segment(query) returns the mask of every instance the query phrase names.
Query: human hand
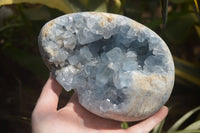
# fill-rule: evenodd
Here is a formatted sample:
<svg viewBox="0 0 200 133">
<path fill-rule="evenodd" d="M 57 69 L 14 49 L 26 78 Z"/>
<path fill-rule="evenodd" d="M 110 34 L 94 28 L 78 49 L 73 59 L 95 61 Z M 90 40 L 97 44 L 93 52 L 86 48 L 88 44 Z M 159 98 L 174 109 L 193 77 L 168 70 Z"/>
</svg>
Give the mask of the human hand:
<svg viewBox="0 0 200 133">
<path fill-rule="evenodd" d="M 67 105 L 57 111 L 58 100 L 59 102 L 59 96 L 62 92 L 62 88 L 53 77 L 50 77 L 46 83 L 42 91 L 34 110 L 32 114 L 32 129 L 33 133 L 145 133 L 149 132 L 166 117 L 168 111 L 167 107 L 163 106 L 159 111 L 150 117 L 132 126 L 127 129 L 121 129 L 121 122 L 102 118 L 96 115 L 89 112 L 80 105 L 77 97 L 75 93 L 67 104 Z"/>
</svg>

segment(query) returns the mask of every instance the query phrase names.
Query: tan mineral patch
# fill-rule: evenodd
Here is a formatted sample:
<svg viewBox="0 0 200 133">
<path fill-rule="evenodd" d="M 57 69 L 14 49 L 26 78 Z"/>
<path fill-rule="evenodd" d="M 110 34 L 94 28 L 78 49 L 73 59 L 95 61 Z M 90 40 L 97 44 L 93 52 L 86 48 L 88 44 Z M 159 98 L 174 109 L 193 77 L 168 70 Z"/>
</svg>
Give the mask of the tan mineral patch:
<svg viewBox="0 0 200 133">
<path fill-rule="evenodd" d="M 99 12 L 89 12 L 89 14 L 96 15 L 101 17 L 105 20 L 110 23 L 112 21 L 116 18 L 113 17 L 116 15 L 112 14 L 105 13 Z"/>
<path fill-rule="evenodd" d="M 114 15 L 110 14 L 103 14 L 101 15 L 102 19 L 100 22 L 100 26 L 105 27 L 105 23 L 110 23 L 115 19 Z"/>
<path fill-rule="evenodd" d="M 133 114 L 137 116 L 137 114 L 143 110 L 143 111 L 147 113 L 148 112 L 150 113 L 152 108 L 159 106 L 161 101 L 160 100 L 156 101 L 155 101 L 154 105 L 150 106 L 148 105 L 152 103 L 152 101 L 151 100 L 157 97 L 157 99 L 160 99 L 159 95 L 160 96 L 161 96 L 168 91 L 167 89 L 164 91 L 158 89 L 163 88 L 168 88 L 168 84 L 169 80 L 167 76 L 157 74 L 147 75 L 143 74 L 139 72 L 134 72 L 132 76 L 133 84 L 132 83 L 133 90 L 131 95 L 133 99 L 132 98 L 132 103 L 130 103 L 128 108 L 127 110 L 127 114 L 128 116 L 132 116 Z M 150 96 L 146 96 L 150 98 L 146 98 L 147 100 L 140 98 L 145 96 L 147 94 Z M 136 90 L 138 91 L 135 91 Z"/>
<path fill-rule="evenodd" d="M 132 27 L 137 28 L 139 30 L 140 30 L 145 27 L 145 26 L 133 20 L 132 21 Z"/>
<path fill-rule="evenodd" d="M 47 25 L 44 26 L 42 30 L 42 35 L 43 37 L 47 37 L 47 35 L 49 31 L 49 30 L 55 22 L 54 21 L 53 19 L 52 22 L 51 20 L 48 24 L 47 22 Z"/>
<path fill-rule="evenodd" d="M 145 75 L 140 73 L 136 74 L 133 74 L 133 78 L 134 82 L 133 81 L 134 85 L 132 86 L 136 86 L 144 90 L 148 90 L 153 89 L 151 88 L 155 86 L 155 82 L 153 81 L 159 81 L 165 83 L 167 83 L 167 76 L 156 74 L 149 75 Z"/>
<path fill-rule="evenodd" d="M 51 47 L 47 46 L 46 48 L 45 46 L 45 51 L 52 57 L 56 55 L 58 52 L 53 50 Z"/>
</svg>

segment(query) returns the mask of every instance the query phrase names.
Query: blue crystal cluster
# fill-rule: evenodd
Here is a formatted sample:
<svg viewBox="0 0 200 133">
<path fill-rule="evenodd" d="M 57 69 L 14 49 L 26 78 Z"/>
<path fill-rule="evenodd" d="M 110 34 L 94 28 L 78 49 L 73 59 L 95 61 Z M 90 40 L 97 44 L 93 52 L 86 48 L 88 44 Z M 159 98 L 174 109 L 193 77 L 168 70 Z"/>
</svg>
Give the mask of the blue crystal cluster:
<svg viewBox="0 0 200 133">
<path fill-rule="evenodd" d="M 173 86 L 174 78 L 174 64 L 169 49 L 161 38 L 148 28 L 128 18 L 123 16 L 105 13 L 84 12 L 65 15 L 57 18 L 47 23 L 42 29 L 39 38 L 39 44 L 42 56 L 58 82 L 68 91 L 74 88 L 78 95 L 80 104 L 90 111 L 100 116 L 107 118 L 123 121 L 133 121 L 143 119 L 151 115 L 155 112 L 168 100 Z"/>
</svg>

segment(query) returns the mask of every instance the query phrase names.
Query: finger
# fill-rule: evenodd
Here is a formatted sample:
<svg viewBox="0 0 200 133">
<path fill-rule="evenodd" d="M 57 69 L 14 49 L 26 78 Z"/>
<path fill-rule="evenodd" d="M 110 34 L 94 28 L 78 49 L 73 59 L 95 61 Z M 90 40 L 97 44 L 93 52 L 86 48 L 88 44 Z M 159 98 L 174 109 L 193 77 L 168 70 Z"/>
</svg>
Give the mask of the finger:
<svg viewBox="0 0 200 133">
<path fill-rule="evenodd" d="M 76 92 L 73 93 L 73 94 L 66 105 L 62 108 L 61 107 L 60 111 L 66 111 L 64 110 L 68 111 L 69 108 L 74 108 L 75 104 L 77 108 L 78 107 L 81 108 L 81 106 L 78 100 L 78 97 Z"/>
<path fill-rule="evenodd" d="M 59 99 L 59 95 L 61 94 L 62 90 L 62 88 L 55 79 L 51 76 L 50 76 L 42 90 L 41 94 L 39 98 L 35 108 L 40 110 L 47 111 L 56 111 L 57 109 L 57 107 Z"/>
<path fill-rule="evenodd" d="M 147 133 L 149 132 L 157 125 L 166 117 L 168 112 L 168 108 L 165 106 L 163 106 L 160 110 L 150 117 L 143 121 L 129 128 L 128 129 L 129 132 L 132 132 L 137 131 L 143 133 Z"/>
</svg>

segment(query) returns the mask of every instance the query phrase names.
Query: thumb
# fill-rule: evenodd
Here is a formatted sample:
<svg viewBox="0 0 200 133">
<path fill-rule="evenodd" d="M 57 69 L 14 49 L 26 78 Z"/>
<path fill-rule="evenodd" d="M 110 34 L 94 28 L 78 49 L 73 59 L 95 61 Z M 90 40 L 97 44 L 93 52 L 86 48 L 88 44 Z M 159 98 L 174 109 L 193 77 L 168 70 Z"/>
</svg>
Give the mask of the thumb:
<svg viewBox="0 0 200 133">
<path fill-rule="evenodd" d="M 62 88 L 55 79 L 51 76 L 50 76 L 42 90 L 41 94 L 36 105 L 35 110 L 50 111 L 56 111 L 57 109 L 57 107 L 59 99 L 59 95 L 61 94 L 62 90 Z"/>
</svg>

